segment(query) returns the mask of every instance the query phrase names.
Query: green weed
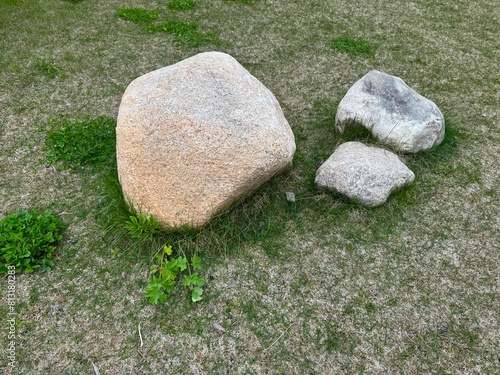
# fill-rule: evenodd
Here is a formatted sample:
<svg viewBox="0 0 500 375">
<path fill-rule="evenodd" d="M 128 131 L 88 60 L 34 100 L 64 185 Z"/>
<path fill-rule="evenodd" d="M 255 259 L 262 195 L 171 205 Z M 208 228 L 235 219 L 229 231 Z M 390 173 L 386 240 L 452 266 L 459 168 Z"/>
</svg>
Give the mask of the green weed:
<svg viewBox="0 0 500 375">
<path fill-rule="evenodd" d="M 172 247 L 165 245 L 161 251 L 155 257 L 155 262 L 151 267 L 150 271 L 152 278 L 148 285 L 144 295 L 149 298 L 149 302 L 153 304 L 160 302 L 164 303 L 167 298 L 167 293 L 174 293 L 176 282 L 182 280 L 182 285 L 188 288 L 191 292 L 191 300 L 196 303 L 202 299 L 203 287 L 205 283 L 204 278 L 194 271 L 201 270 L 201 260 L 198 256 L 193 255 L 189 263 L 185 253 L 176 257 L 172 257 Z"/>
<path fill-rule="evenodd" d="M 38 270 L 46 271 L 50 270 L 53 264 L 53 253 L 55 249 L 55 245 L 62 237 L 62 232 L 66 226 L 48 211 L 42 213 L 32 210 L 19 210 L 17 213 L 6 217 L 0 221 L 0 275 L 7 275 L 10 266 L 14 266 L 17 272 L 24 271 L 28 273 Z"/>
<path fill-rule="evenodd" d="M 151 214 L 149 217 L 147 217 L 139 213 L 134 216 L 130 216 L 128 221 L 125 225 L 125 227 L 132 238 L 138 239 L 142 241 L 152 240 L 154 235 L 160 231 L 160 225 Z"/>
<path fill-rule="evenodd" d="M 79 171 L 85 169 L 85 167 L 98 168 L 109 167 L 114 165 L 116 156 L 115 133 L 116 121 L 110 118 L 102 117 L 93 118 L 87 117 L 79 121 L 73 121 L 63 116 L 59 118 L 54 118 L 50 120 L 48 125 L 49 129 L 46 136 L 44 150 L 49 152 L 45 160 L 40 161 L 55 164 L 57 169 L 67 168 L 73 171 Z"/>
<path fill-rule="evenodd" d="M 156 32 L 165 32 L 173 35 L 174 37 L 173 41 L 178 45 L 186 47 L 197 47 L 209 43 L 218 44 L 218 38 L 213 33 L 200 31 L 198 25 L 192 21 L 183 22 L 183 21 L 172 20 L 167 22 L 155 25 L 152 24 L 147 26 L 146 30 L 151 33 Z"/>
</svg>

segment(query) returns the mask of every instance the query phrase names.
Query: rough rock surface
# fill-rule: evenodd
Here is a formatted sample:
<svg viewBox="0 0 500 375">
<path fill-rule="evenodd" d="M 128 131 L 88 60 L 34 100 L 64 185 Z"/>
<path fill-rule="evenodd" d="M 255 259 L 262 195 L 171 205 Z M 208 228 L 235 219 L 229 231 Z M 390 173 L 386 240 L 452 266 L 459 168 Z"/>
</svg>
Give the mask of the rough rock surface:
<svg viewBox="0 0 500 375">
<path fill-rule="evenodd" d="M 294 136 L 277 100 L 271 92 L 229 55 L 218 52 L 208 52 L 199 54 L 175 64 L 146 74 L 133 81 L 125 91 L 119 109 L 116 132 L 118 173 L 124 196 L 137 210 L 145 214 L 151 214 L 166 227 L 201 227 L 215 215 L 224 211 L 248 195 L 276 174 L 290 167 L 295 150 Z"/>
<path fill-rule="evenodd" d="M 342 132 L 349 126 L 361 125 L 370 130 L 375 139 L 397 151 L 411 153 L 427 150 L 441 143 L 444 137 L 445 131 L 444 117 L 435 103 L 422 96 L 412 89 L 400 78 L 374 70 L 365 75 L 350 88 L 338 106 L 335 124 L 337 131 Z"/>
<path fill-rule="evenodd" d="M 347 142 L 340 145 L 330 157 L 317 171 L 315 181 L 318 186 L 339 193 L 368 207 L 374 207 L 384 204 L 391 193 L 414 180 L 414 174 L 394 153 L 377 147 L 369 146 L 359 142 Z"/>
</svg>

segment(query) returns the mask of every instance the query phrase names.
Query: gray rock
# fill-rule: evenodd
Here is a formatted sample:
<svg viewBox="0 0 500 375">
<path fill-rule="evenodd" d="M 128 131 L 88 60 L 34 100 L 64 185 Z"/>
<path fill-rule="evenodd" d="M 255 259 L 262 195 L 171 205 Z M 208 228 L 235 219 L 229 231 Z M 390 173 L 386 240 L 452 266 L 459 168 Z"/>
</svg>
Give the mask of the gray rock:
<svg viewBox="0 0 500 375">
<path fill-rule="evenodd" d="M 349 126 L 361 125 L 370 130 L 374 138 L 398 152 L 413 153 L 430 149 L 442 142 L 445 132 L 444 117 L 436 104 L 422 96 L 405 84 L 402 79 L 374 70 L 365 75 L 350 88 L 338 106 L 335 124 L 337 131 L 342 132 Z"/>
<path fill-rule="evenodd" d="M 228 209 L 278 173 L 290 167 L 295 150 L 294 136 L 274 95 L 233 58 L 227 54 L 216 52 L 199 54 L 173 65 L 146 74 L 133 81 L 125 91 L 119 109 L 116 132 L 118 173 L 124 196 L 139 212 L 152 215 L 166 227 L 201 227 L 214 216 Z"/>
<path fill-rule="evenodd" d="M 317 171 L 315 181 L 318 186 L 339 193 L 368 207 L 374 207 L 384 204 L 391 193 L 414 180 L 414 174 L 394 153 L 377 147 L 367 146 L 359 142 L 347 142 L 340 145 L 330 157 Z"/>
</svg>

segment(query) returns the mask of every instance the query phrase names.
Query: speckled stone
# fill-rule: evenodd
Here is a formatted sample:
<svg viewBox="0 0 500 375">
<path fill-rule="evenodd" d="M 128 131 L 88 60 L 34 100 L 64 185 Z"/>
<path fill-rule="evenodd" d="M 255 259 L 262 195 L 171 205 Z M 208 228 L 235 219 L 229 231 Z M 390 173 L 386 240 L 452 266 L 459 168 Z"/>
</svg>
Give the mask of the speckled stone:
<svg viewBox="0 0 500 375">
<path fill-rule="evenodd" d="M 247 196 L 275 175 L 290 167 L 295 150 L 294 136 L 277 100 L 269 90 L 229 55 L 218 52 L 208 52 L 199 54 L 175 64 L 146 74 L 133 81 L 125 91 L 120 105 L 116 130 L 118 173 L 124 196 L 139 212 L 152 215 L 166 227 L 170 228 L 182 226 L 200 227 L 206 224 L 213 216 L 223 212 Z"/>
<path fill-rule="evenodd" d="M 365 75 L 350 88 L 339 104 L 336 115 L 335 126 L 338 131 L 342 132 L 348 127 L 360 125 L 371 131 L 373 137 L 383 144 L 398 152 L 413 153 L 428 150 L 440 144 L 444 138 L 445 132 L 444 117 L 435 103 L 419 94 L 411 88 L 400 78 L 374 70 Z"/>
<path fill-rule="evenodd" d="M 323 165 L 318 169 L 315 181 L 318 187 L 327 189 L 343 195 L 368 207 L 375 207 L 384 204 L 392 192 L 414 181 L 414 173 L 392 152 L 373 146 L 368 146 L 359 142 L 347 142 L 340 145 Z"/>
</svg>

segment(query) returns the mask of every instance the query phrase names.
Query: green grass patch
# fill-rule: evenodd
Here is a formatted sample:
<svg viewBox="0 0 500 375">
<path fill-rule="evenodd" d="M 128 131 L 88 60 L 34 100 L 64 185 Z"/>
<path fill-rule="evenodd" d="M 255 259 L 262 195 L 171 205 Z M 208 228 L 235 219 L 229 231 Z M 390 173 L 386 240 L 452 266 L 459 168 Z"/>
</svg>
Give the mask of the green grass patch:
<svg viewBox="0 0 500 375">
<path fill-rule="evenodd" d="M 340 329 L 339 327 L 335 325 L 330 322 L 326 322 L 322 327 L 317 329 L 315 338 L 319 344 L 321 344 L 326 351 L 331 354 L 335 352 L 349 352 L 353 350 L 356 345 L 352 337 L 351 337 Z"/>
<path fill-rule="evenodd" d="M 50 270 L 53 264 L 53 253 L 55 249 L 55 245 L 62 237 L 62 232 L 65 228 L 65 225 L 48 211 L 42 213 L 32 210 L 20 210 L 16 213 L 6 217 L 0 221 L 0 275 L 6 275 L 10 269 L 9 266 L 15 267 L 16 273 L 23 271 L 30 273 L 36 270 L 46 271 Z"/>
<path fill-rule="evenodd" d="M 158 19 L 159 14 L 159 10 L 149 10 L 141 8 L 122 8 L 117 11 L 118 16 L 123 19 L 131 21 L 145 25 L 144 29 L 147 33 L 164 32 L 173 35 L 173 40 L 176 45 L 184 47 L 193 48 L 208 44 L 220 45 L 219 40 L 217 36 L 211 32 L 204 32 L 200 30 L 198 24 L 194 21 L 183 21 L 172 19 L 158 23 L 152 22 Z M 168 4 L 168 8 L 172 10 L 186 10 L 194 8 L 196 4 L 193 0 L 174 0 Z"/>
<path fill-rule="evenodd" d="M 333 39 L 330 44 L 332 48 L 338 51 L 354 55 L 373 56 L 376 50 L 376 46 L 365 40 L 361 39 L 353 39 L 346 36 L 343 36 L 338 38 Z"/>
<path fill-rule="evenodd" d="M 159 10 L 150 10 L 142 8 L 121 8 L 117 10 L 117 16 L 127 21 L 131 21 L 136 23 L 143 22 L 150 22 L 158 19 L 159 14 Z"/>
<path fill-rule="evenodd" d="M 73 121 L 64 116 L 59 118 L 54 118 L 50 120 L 48 125 L 49 129 L 46 136 L 44 149 L 48 154 L 43 162 L 51 164 L 55 164 L 57 169 L 67 168 L 73 171 L 81 171 L 87 167 L 94 168 L 106 168 L 114 165 L 116 156 L 116 138 L 115 133 L 116 121 L 110 118 L 102 117 L 93 118 L 89 117 L 79 121 Z"/>
<path fill-rule="evenodd" d="M 455 168 L 452 166 L 451 161 L 453 161 L 461 146 L 466 142 L 467 138 L 466 134 L 458 128 L 452 119 L 445 117 L 445 136 L 441 144 L 428 151 L 415 154 L 409 154 L 404 156 L 409 166 L 416 174 L 420 174 L 432 172 L 442 176 L 447 175 L 451 177 Z M 472 173 L 478 171 L 469 171 Z"/>
<path fill-rule="evenodd" d="M 187 10 L 192 9 L 196 6 L 196 2 L 192 0 L 172 0 L 172 1 L 168 3 L 167 7 L 172 10 Z"/>
<path fill-rule="evenodd" d="M 183 21 L 171 20 L 163 23 L 155 25 L 152 24 L 147 26 L 146 30 L 151 33 L 156 32 L 164 32 L 173 35 L 173 40 L 175 44 L 186 47 L 197 47 L 209 43 L 218 44 L 219 42 L 218 38 L 212 32 L 202 32 L 196 22 L 192 21 Z"/>
<path fill-rule="evenodd" d="M 47 61 L 40 59 L 39 58 L 36 62 L 36 68 L 38 73 L 43 75 L 50 79 L 55 78 L 56 76 L 60 71 L 60 69 L 56 66 L 47 62 Z"/>
</svg>

